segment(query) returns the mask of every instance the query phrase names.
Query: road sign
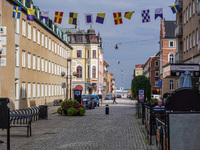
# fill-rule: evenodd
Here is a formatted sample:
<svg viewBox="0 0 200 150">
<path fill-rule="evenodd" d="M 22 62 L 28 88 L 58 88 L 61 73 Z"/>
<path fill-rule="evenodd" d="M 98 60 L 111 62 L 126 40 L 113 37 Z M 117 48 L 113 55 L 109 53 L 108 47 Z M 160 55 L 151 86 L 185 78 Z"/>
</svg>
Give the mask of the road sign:
<svg viewBox="0 0 200 150">
<path fill-rule="evenodd" d="M 144 90 L 139 90 L 139 94 L 143 94 L 144 96 Z"/>
<path fill-rule="evenodd" d="M 7 41 L 6 37 L 0 37 L 0 41 L 1 45 L 6 45 Z"/>
<path fill-rule="evenodd" d="M 6 66 L 6 58 L 4 57 L 0 59 L 2 60 L 0 61 L 1 65 L 2 66 Z"/>
<path fill-rule="evenodd" d="M 7 33 L 7 29 L 6 31 L 7 28 L 3 26 L 0 26 L 0 35 L 6 35 Z"/>
</svg>

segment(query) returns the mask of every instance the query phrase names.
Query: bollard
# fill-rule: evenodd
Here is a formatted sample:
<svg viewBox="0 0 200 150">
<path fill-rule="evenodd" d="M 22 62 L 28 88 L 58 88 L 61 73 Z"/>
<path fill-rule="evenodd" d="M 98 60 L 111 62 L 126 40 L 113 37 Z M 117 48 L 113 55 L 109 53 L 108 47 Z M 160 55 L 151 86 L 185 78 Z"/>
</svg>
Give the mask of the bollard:
<svg viewBox="0 0 200 150">
<path fill-rule="evenodd" d="M 106 104 L 105 111 L 105 112 L 108 116 L 109 112 L 109 106 L 110 105 Z"/>
</svg>

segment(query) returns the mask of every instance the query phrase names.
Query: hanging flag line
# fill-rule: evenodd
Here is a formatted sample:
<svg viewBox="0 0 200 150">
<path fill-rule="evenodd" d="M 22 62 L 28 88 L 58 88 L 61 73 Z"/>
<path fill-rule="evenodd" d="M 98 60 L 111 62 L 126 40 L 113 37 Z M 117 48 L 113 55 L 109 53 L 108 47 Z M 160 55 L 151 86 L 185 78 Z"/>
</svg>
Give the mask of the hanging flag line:
<svg viewBox="0 0 200 150">
<path fill-rule="evenodd" d="M 150 11 L 150 9 L 146 9 L 148 10 L 142 10 L 141 12 L 142 22 L 145 23 L 151 22 Z M 114 12 L 113 14 L 114 24 L 117 25 L 123 24 L 123 20 L 122 13 L 120 12 Z M 78 13 L 74 12 L 70 12 L 69 15 L 69 24 L 77 25 Z M 63 18 L 64 12 L 55 11 L 57 12 L 55 12 L 54 23 L 56 23 L 61 24 Z M 86 25 L 93 25 L 94 22 L 92 13 L 85 13 L 85 21 Z M 13 13 L 12 18 L 19 19 L 20 19 L 21 7 L 17 6 L 14 6 L 13 9 Z M 27 20 L 34 21 L 35 9 L 27 8 Z M 95 22 L 101 24 L 103 24 L 105 19 L 106 13 L 97 13 L 96 20 Z M 154 16 L 155 21 L 159 16 L 162 20 L 163 18 L 163 8 L 156 8 L 154 11 L 155 18 Z M 45 19 L 47 22 L 49 15 L 49 11 L 43 10 L 42 9 L 40 20 L 41 20 Z M 179 12 L 180 10 L 180 9 L 179 5 L 173 5 L 168 7 L 172 8 L 171 9 L 173 14 Z M 132 16 L 135 12 L 136 11 L 132 11 L 128 12 L 125 12 L 124 14 L 124 18 L 131 20 Z"/>
</svg>

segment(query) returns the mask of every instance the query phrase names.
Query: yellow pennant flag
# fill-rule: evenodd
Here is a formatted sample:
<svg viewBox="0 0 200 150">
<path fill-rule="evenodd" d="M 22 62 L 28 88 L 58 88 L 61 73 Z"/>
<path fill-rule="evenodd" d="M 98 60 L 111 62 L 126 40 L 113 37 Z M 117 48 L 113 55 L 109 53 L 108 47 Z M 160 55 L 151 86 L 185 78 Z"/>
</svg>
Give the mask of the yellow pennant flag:
<svg viewBox="0 0 200 150">
<path fill-rule="evenodd" d="M 124 17 L 130 20 L 132 16 L 132 14 L 135 12 L 133 11 L 129 12 L 125 12 Z"/>
</svg>

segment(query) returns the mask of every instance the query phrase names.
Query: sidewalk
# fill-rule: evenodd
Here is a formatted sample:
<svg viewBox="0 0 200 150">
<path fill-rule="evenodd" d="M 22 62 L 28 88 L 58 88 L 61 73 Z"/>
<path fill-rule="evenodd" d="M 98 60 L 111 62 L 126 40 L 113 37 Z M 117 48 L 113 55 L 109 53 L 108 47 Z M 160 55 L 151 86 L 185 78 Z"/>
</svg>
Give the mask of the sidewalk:
<svg viewBox="0 0 200 150">
<path fill-rule="evenodd" d="M 32 123 L 32 137 L 26 138 L 26 128 L 15 128 L 11 129 L 11 150 L 67 150 L 65 149 L 81 150 L 85 149 L 90 150 L 147 150 L 155 149 L 153 147 L 148 145 L 143 132 L 140 120 L 136 119 L 135 115 L 135 102 L 130 100 L 117 99 L 118 104 L 112 104 L 112 101 L 104 101 L 103 105 L 94 109 L 86 111 L 86 115 L 82 117 L 78 116 L 74 117 L 60 116 L 56 114 L 57 106 L 51 107 L 50 106 L 48 112 L 49 116 L 48 120 L 40 120 Z M 0 131 L 0 140 L 6 140 L 6 131 Z M 105 115 L 105 104 L 109 104 L 110 111 L 109 115 Z M 6 143 L 0 145 L 0 149 L 6 150 Z"/>
</svg>

